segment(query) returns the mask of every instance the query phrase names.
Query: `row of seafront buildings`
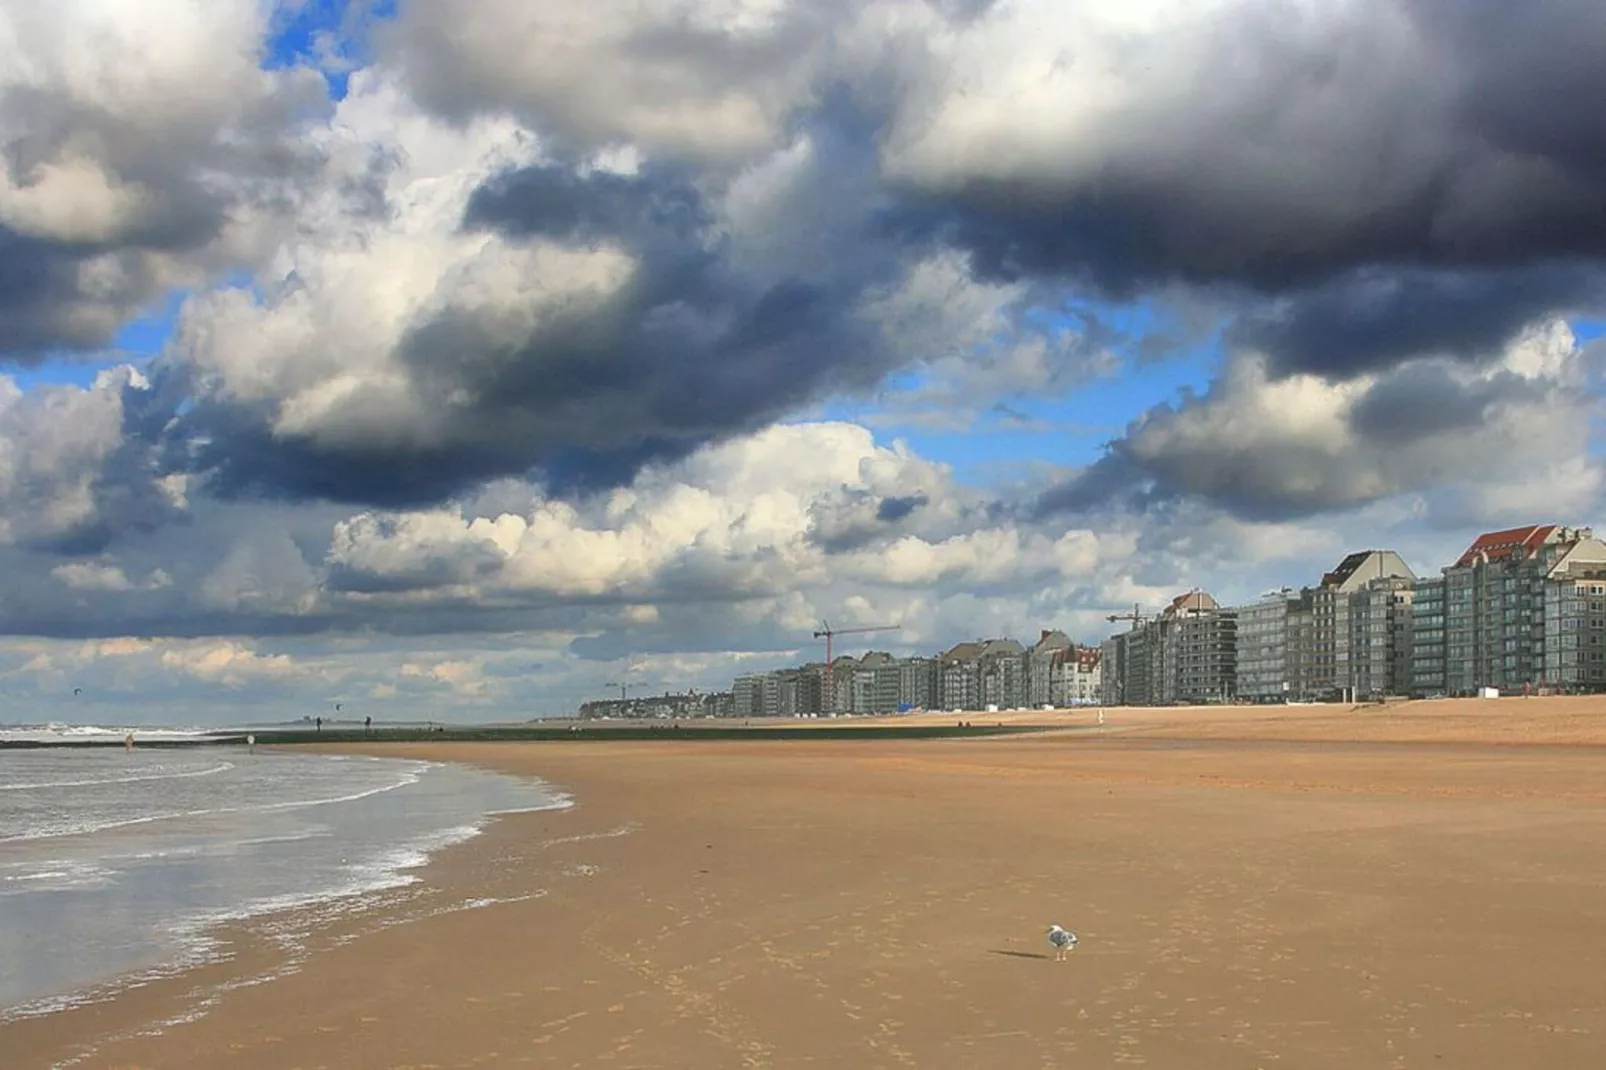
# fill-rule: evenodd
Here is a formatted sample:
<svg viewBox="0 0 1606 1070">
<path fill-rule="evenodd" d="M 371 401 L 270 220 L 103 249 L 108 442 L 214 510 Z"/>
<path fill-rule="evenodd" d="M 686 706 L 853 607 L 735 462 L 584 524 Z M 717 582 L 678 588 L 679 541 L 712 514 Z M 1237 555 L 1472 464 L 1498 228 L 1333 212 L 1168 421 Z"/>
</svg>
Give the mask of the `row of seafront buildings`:
<svg viewBox="0 0 1606 1070">
<path fill-rule="evenodd" d="M 1418 577 L 1393 550 L 1368 550 L 1350 554 L 1316 586 L 1276 591 L 1249 605 L 1223 607 L 1202 590 L 1180 595 L 1157 616 L 1103 642 L 1101 701 L 1110 705 L 1307 701 L 1405 696 L 1474 695 L 1491 688 L 1508 693 L 1606 691 L 1606 546 L 1587 528 L 1532 525 L 1482 535 L 1436 577 Z"/>
<path fill-rule="evenodd" d="M 1101 695 L 1101 649 L 1074 644 L 1064 632 L 1045 630 L 1030 649 L 1010 637 L 963 642 L 936 656 L 897 658 L 883 652 L 837 657 L 828 667 L 824 662 L 737 677 L 731 689 L 731 709 L 734 716 L 802 716 L 847 713 L 889 713 L 920 709 L 964 711 L 1052 706 L 1057 708 L 1098 703 Z"/>
</svg>

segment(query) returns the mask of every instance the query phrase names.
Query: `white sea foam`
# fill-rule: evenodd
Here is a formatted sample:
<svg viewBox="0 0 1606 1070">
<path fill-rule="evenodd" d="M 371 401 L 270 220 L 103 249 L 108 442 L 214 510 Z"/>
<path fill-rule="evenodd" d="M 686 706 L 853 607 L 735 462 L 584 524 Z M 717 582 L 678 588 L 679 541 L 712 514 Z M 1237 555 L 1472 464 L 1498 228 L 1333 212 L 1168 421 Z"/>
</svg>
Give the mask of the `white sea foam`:
<svg viewBox="0 0 1606 1070">
<path fill-rule="evenodd" d="M 326 797 L 246 806 L 199 808 L 150 814 L 133 818 L 62 821 L 52 825 L 40 825 L 20 834 L 0 838 L 0 844 L 23 841 L 77 836 L 171 820 L 203 818 L 212 816 L 251 813 L 270 813 L 278 811 L 303 809 L 357 801 L 417 783 L 422 771 L 409 771 L 402 774 L 396 781 L 355 792 Z M 139 782 L 136 778 L 122 783 Z"/>
<path fill-rule="evenodd" d="M 106 885 L 115 878 L 116 870 L 99 861 L 70 860 L 51 860 L 43 864 L 14 863 L 4 867 L 15 872 L 0 872 L 0 897 L 50 890 L 98 887 Z"/>
<path fill-rule="evenodd" d="M 46 1014 L 105 999 L 227 956 L 215 935 L 221 925 L 242 924 L 274 943 L 284 959 L 275 969 L 292 970 L 333 924 L 361 932 L 376 908 L 399 920 L 489 906 L 501 901 L 483 897 L 446 905 L 424 904 L 433 894 L 417 872 L 435 853 L 478 835 L 495 814 L 566 808 L 573 802 L 539 784 L 435 763 L 295 754 L 262 756 L 223 768 L 192 751 L 163 754 L 56 750 L 0 752 L 0 777 L 38 787 L 0 797 L 0 827 L 27 829 L 5 839 L 8 862 L 0 863 L 0 894 L 9 904 L 0 914 L 0 947 L 18 938 L 5 930 L 27 918 L 60 919 L 61 933 L 29 934 L 63 950 L 38 964 L 38 982 L 25 969 L 0 973 L 0 1021 Z M 179 1016 L 204 1014 L 216 996 L 198 992 Z M 108 968 L 128 971 L 114 980 L 99 979 Z M 158 1031 L 178 1022 L 150 1024 Z"/>
<path fill-rule="evenodd" d="M 53 743 L 119 742 L 132 733 L 135 742 L 174 741 L 200 741 L 215 737 L 217 733 L 211 729 L 133 726 L 76 725 L 52 722 L 44 725 L 21 725 L 0 727 L 0 742 Z"/>
<path fill-rule="evenodd" d="M 233 762 L 223 761 L 205 769 L 167 772 L 158 772 L 118 777 L 94 778 L 60 781 L 52 781 L 0 784 L 0 791 L 33 791 L 60 788 L 105 786 L 147 782 L 171 779 L 184 779 L 216 775 L 234 768 Z"/>
</svg>

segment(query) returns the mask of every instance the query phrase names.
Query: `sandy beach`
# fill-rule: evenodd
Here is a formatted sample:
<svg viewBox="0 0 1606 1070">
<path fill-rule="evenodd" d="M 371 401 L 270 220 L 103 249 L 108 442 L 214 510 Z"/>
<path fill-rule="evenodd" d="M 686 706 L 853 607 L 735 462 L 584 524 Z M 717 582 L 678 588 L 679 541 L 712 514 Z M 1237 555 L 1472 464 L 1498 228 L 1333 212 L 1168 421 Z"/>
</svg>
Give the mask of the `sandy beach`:
<svg viewBox="0 0 1606 1070">
<path fill-rule="evenodd" d="M 285 957 L 265 925 L 232 932 L 234 960 L 66 1013 L 0 1026 L 3 1066 L 260 1068 L 473 1067 L 854 1067 L 1499 1068 L 1596 1066 L 1606 1033 L 1606 700 L 1532 699 L 1374 707 L 1109 711 L 1102 730 L 1091 712 L 1006 715 L 1064 725 L 1047 735 L 913 741 L 698 741 L 400 745 L 368 748 L 542 776 L 575 795 L 573 810 L 509 816 L 423 870 L 434 911 L 335 919 L 313 936 L 296 971 L 259 984 Z M 1079 932 L 1080 949 L 1056 964 L 1043 931 L 1053 921 Z"/>
</svg>

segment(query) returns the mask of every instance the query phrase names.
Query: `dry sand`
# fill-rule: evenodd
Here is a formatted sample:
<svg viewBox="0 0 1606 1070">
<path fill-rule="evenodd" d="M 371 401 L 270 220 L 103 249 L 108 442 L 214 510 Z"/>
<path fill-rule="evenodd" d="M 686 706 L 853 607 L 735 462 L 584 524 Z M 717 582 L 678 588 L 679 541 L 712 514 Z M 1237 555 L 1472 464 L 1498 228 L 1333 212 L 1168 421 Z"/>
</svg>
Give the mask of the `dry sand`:
<svg viewBox="0 0 1606 1070">
<path fill-rule="evenodd" d="M 197 994 L 272 966 L 282 954 L 258 933 L 238 932 L 236 962 L 51 1018 L 0 1027 L 0 1066 L 41 1067 L 92 1049 L 83 1067 L 750 1067 L 1583 1068 L 1606 1058 L 1606 701 L 1521 699 L 1364 709 L 1112 710 L 1100 731 L 1091 712 L 1053 715 L 1063 733 L 974 740 L 554 743 L 367 747 L 543 775 L 575 793 L 573 811 L 508 817 L 424 871 L 438 916 L 391 925 L 385 911 L 327 925 L 299 973 L 222 993 L 199 1019 L 138 1036 L 149 1021 L 191 1015 Z M 1042 931 L 1053 920 L 1079 931 L 1081 948 L 1055 964 Z M 543 897 L 451 910 L 480 898 L 512 899 L 544 890 Z"/>
</svg>

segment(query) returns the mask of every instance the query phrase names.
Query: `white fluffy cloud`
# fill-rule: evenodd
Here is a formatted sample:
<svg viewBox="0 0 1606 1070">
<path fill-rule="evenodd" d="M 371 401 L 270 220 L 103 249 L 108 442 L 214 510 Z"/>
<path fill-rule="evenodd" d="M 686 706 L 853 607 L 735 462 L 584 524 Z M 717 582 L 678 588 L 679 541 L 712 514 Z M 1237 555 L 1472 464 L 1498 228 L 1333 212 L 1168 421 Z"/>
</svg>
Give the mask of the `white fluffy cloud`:
<svg viewBox="0 0 1606 1070">
<path fill-rule="evenodd" d="M 137 369 L 124 365 L 99 373 L 89 386 L 40 386 L 24 393 L 11 379 L 0 375 L 0 542 L 92 550 L 104 544 L 116 531 L 160 524 L 184 511 L 184 479 L 163 472 L 152 457 L 148 444 L 126 433 L 131 410 L 149 391 L 149 383 Z"/>
<path fill-rule="evenodd" d="M 1132 423 L 1109 457 L 1048 495 L 1049 509 L 1074 509 L 1101 497 L 1118 497 L 1148 483 L 1164 494 L 1194 495 L 1254 516 L 1336 511 L 1407 493 L 1436 493 L 1442 510 L 1452 498 L 1463 502 L 1461 523 L 1517 514 L 1542 502 L 1545 489 L 1584 491 L 1589 502 L 1600 485 L 1599 464 L 1588 454 L 1589 426 L 1595 403 L 1588 392 L 1589 371 L 1569 325 L 1555 319 L 1523 332 L 1495 362 L 1477 367 L 1434 358 L 1335 382 L 1308 373 L 1272 378 L 1261 353 L 1239 351 L 1207 393 L 1154 407 Z"/>
<path fill-rule="evenodd" d="M 447 115 L 463 116 L 509 108 L 591 148 L 627 143 L 719 160 L 738 158 L 773 145 L 790 110 L 806 101 L 829 46 L 835 5 L 802 0 L 657 0 L 628 4 L 551 0 L 536 5 L 510 0 L 473 0 L 450 6 L 411 3 L 382 37 L 387 58 L 401 66 L 418 96 Z"/>
<path fill-rule="evenodd" d="M 275 230 L 284 192 L 298 184 L 297 113 L 317 104 L 324 94 L 322 77 L 302 69 L 263 70 L 261 63 L 270 7 L 255 0 L 72 0 L 44 6 L 22 0 L 0 2 L 0 143 L 7 147 L 0 169 L 0 251 L 19 270 L 0 279 L 0 349 L 36 353 L 58 345 L 92 347 L 106 344 L 125 321 L 170 287 L 197 284 L 263 251 L 264 229 Z"/>
</svg>

